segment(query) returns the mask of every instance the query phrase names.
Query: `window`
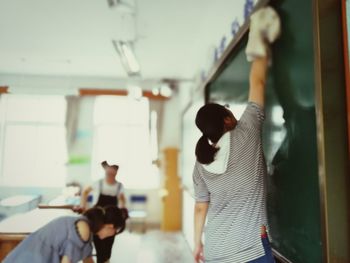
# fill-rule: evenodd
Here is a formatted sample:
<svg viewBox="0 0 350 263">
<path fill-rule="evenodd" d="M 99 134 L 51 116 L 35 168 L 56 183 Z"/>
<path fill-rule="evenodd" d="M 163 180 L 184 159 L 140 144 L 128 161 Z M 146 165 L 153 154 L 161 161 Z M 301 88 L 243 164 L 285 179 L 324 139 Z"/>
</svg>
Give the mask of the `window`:
<svg viewBox="0 0 350 263">
<path fill-rule="evenodd" d="M 2 95 L 1 99 L 0 110 L 1 114 L 0 119 L 1 124 L 0 141 L 0 162 L 1 184 L 8 186 L 28 186 L 51 187 L 59 187 L 64 185 L 66 172 L 65 169 L 65 164 L 67 160 L 65 119 L 66 109 L 66 102 L 64 96 L 10 95 Z"/>
<path fill-rule="evenodd" d="M 103 175 L 100 164 L 103 160 L 107 160 L 110 164 L 118 164 L 120 167 L 118 175 L 118 179 L 128 188 L 135 188 L 139 189 L 146 188 L 155 188 L 159 187 L 159 173 L 158 168 L 151 163 L 155 153 L 154 147 L 152 147 L 152 141 L 155 142 L 154 136 L 156 136 L 156 132 L 150 132 L 150 126 L 155 128 L 156 115 L 150 118 L 149 107 L 149 101 L 145 98 L 137 100 L 126 97 L 108 96 L 101 96 L 96 98 L 94 113 L 94 134 L 92 176 L 94 180 L 101 178 Z"/>
</svg>

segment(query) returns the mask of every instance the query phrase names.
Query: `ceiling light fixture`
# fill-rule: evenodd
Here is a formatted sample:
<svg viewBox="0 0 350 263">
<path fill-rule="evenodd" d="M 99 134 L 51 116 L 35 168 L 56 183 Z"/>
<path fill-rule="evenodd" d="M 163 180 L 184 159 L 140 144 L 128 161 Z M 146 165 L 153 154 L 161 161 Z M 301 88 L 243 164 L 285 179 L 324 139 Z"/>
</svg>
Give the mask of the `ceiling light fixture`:
<svg viewBox="0 0 350 263">
<path fill-rule="evenodd" d="M 158 96 L 160 92 L 159 88 L 154 88 L 152 89 L 152 93 L 154 96 Z"/>
<path fill-rule="evenodd" d="M 132 49 L 132 45 L 131 42 L 120 41 L 112 40 L 112 42 L 121 59 L 122 64 L 124 67 L 126 71 L 129 76 L 136 76 L 140 75 L 140 73 L 141 69 L 137 59 Z"/>
<path fill-rule="evenodd" d="M 165 84 L 165 83 L 161 85 L 160 90 L 160 95 L 164 96 L 165 97 L 171 97 L 172 93 L 172 91 L 168 84 Z"/>
</svg>

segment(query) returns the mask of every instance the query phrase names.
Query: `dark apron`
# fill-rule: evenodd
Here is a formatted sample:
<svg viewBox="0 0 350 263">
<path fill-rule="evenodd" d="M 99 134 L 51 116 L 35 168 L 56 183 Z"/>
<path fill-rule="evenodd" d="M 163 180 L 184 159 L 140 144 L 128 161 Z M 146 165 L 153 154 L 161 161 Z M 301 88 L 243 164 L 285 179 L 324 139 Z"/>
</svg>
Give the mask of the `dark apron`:
<svg viewBox="0 0 350 263">
<path fill-rule="evenodd" d="M 101 194 L 102 190 L 102 186 L 103 180 L 100 180 L 99 184 L 99 188 L 100 194 L 97 202 L 95 206 L 103 207 L 110 206 L 118 206 L 118 195 L 120 191 L 121 186 L 122 185 L 118 184 L 118 187 L 116 191 L 116 195 L 114 196 L 112 196 Z"/>
<path fill-rule="evenodd" d="M 115 237 L 116 236 L 109 237 L 104 239 L 100 239 L 97 235 L 94 235 L 93 239 L 96 251 L 97 261 L 97 263 L 103 263 L 109 260 L 111 256 L 111 253 Z M 112 206 L 118 206 L 118 194 L 120 190 L 120 185 L 117 190 L 116 196 L 112 196 L 101 194 L 102 188 L 102 179 L 100 182 L 100 194 L 98 198 L 98 200 L 95 206 L 101 207 Z"/>
<path fill-rule="evenodd" d="M 118 206 L 118 197 L 116 196 L 112 196 L 100 194 L 97 201 L 96 206 L 103 207 L 103 208 L 107 206 Z"/>
</svg>

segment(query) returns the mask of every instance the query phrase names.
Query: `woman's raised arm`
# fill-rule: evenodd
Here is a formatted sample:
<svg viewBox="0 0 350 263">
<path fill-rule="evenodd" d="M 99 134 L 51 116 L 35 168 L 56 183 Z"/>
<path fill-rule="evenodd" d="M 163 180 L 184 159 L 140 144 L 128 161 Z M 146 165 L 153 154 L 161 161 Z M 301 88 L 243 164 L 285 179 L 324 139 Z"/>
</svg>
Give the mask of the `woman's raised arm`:
<svg viewBox="0 0 350 263">
<path fill-rule="evenodd" d="M 250 83 L 249 96 L 248 100 L 257 104 L 263 107 L 264 106 L 265 96 L 265 87 L 268 64 L 268 60 L 266 56 L 261 58 L 257 58 L 252 62 L 250 74 Z"/>
</svg>

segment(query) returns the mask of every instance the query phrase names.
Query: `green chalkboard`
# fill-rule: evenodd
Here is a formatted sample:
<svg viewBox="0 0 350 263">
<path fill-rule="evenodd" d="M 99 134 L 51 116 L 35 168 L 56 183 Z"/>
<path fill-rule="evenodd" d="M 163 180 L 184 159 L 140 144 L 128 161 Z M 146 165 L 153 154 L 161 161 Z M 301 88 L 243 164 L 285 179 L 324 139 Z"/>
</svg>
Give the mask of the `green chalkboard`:
<svg viewBox="0 0 350 263">
<path fill-rule="evenodd" d="M 275 250 L 291 261 L 297 263 L 315 263 L 322 262 L 322 251 L 317 151 L 314 82 L 314 58 L 312 20 L 312 0 L 284 0 L 276 2 L 275 6 L 282 18 L 283 30 L 281 38 L 273 47 L 273 64 L 269 72 L 266 107 L 266 118 L 263 135 L 265 153 L 268 166 L 268 210 L 272 243 Z M 209 101 L 225 102 L 231 105 L 241 105 L 247 101 L 247 97 L 249 84 L 248 80 L 250 65 L 246 61 L 244 50 L 248 36 L 245 36 L 227 61 L 222 71 L 206 88 Z"/>
</svg>

